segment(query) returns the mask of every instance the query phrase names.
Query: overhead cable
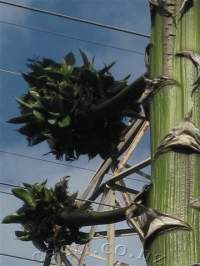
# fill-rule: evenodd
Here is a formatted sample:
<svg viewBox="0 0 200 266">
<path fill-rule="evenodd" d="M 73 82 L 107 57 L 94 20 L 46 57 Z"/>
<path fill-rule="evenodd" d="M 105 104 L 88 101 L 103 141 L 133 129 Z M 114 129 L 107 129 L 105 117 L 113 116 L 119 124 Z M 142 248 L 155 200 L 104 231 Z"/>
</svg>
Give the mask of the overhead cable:
<svg viewBox="0 0 200 266">
<path fill-rule="evenodd" d="M 35 157 L 22 154 L 8 151 L 2 150 L 0 150 L 0 153 L 11 155 L 18 157 L 24 158 L 27 159 L 35 160 L 44 162 L 57 165 L 61 165 L 67 167 L 75 168 L 78 169 L 92 172 L 96 172 L 95 170 L 79 166 L 77 166 L 73 164 L 66 164 L 62 163 L 49 160 Z"/>
<path fill-rule="evenodd" d="M 13 196 L 13 194 L 9 192 L 1 191 L 0 190 L 0 194 L 4 194 Z"/>
<path fill-rule="evenodd" d="M 14 71 L 4 68 L 0 68 L 0 72 L 4 72 L 10 74 L 21 76 L 21 73 L 16 71 Z"/>
<path fill-rule="evenodd" d="M 38 32 L 45 33 L 61 37 L 78 41 L 86 43 L 107 48 L 114 49 L 130 53 L 132 53 L 140 55 L 144 55 L 144 53 L 136 50 L 129 49 L 107 44 L 100 42 L 83 39 L 67 35 L 63 33 L 56 32 L 44 29 L 39 28 L 37 27 L 33 27 L 22 25 L 8 21 L 0 20 L 0 23 L 3 24 L 13 26 L 20 28 L 29 30 Z"/>
<path fill-rule="evenodd" d="M 103 203 L 99 203 L 91 200 L 82 199 L 80 198 L 76 198 L 77 201 L 81 201 L 91 203 L 93 204 L 105 206 L 115 208 L 120 208 L 118 207 L 117 206 Z M 9 183 L 0 182 L 0 185 L 2 185 L 15 188 L 17 187 L 21 187 L 21 186 Z M 0 193 L 14 196 L 12 193 L 3 191 L 0 191 Z"/>
<path fill-rule="evenodd" d="M 12 152 L 3 150 L 0 150 L 0 153 L 6 154 L 14 156 L 23 158 L 32 160 L 41 161 L 47 163 L 59 165 L 67 167 L 75 168 L 81 170 L 93 172 L 97 173 L 96 172 L 96 170 L 79 166 L 77 166 L 73 164 L 66 164 L 49 160 L 35 157 L 26 155 L 19 153 Z M 145 181 L 141 180 L 135 178 L 125 177 L 127 179 L 140 181 L 139 182 L 145 183 Z M 107 173 L 107 175 L 112 175 L 111 173 Z M 140 175 L 139 171 L 138 174 Z"/>
<path fill-rule="evenodd" d="M 34 262 L 38 263 L 42 263 L 40 264 L 44 263 L 44 261 L 33 259 L 28 258 L 20 256 L 18 256 L 10 254 L 4 253 L 0 253 L 0 256 L 8 257 L 17 259 L 22 260 Z M 50 265 L 54 265 L 56 264 L 52 264 Z"/>
<path fill-rule="evenodd" d="M 62 18 L 64 19 L 82 23 L 102 28 L 111 30 L 125 33 L 129 34 L 134 35 L 145 38 L 149 38 L 150 37 L 149 35 L 133 31 L 127 29 L 109 25 L 93 21 L 80 18 L 72 16 L 69 16 L 64 14 L 46 10 L 33 7 L 25 5 L 15 4 L 17 3 L 12 3 L 5 1 L 0 1 L 0 3 L 7 5 L 12 6 L 19 8 L 44 14 L 49 15 L 56 17 Z"/>
</svg>

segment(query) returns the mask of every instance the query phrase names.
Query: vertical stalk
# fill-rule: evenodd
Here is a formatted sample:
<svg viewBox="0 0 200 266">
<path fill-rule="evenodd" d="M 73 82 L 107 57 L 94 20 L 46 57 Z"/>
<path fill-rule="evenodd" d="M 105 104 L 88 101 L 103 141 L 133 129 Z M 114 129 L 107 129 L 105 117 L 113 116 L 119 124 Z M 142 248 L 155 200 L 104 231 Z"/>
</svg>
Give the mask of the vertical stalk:
<svg viewBox="0 0 200 266">
<path fill-rule="evenodd" d="M 113 266 L 115 262 L 115 224 L 109 224 L 108 227 L 108 236 L 107 234 L 108 241 L 108 245 L 107 262 L 107 266 Z M 110 204 L 114 205 L 115 203 L 115 194 L 111 189 L 108 193 L 108 199 Z"/>
<path fill-rule="evenodd" d="M 147 258 L 148 265 L 179 266 L 187 266 L 200 262 L 200 212 L 190 206 L 191 201 L 200 197 L 200 158 L 199 154 L 181 152 L 176 150 L 167 152 L 155 157 L 158 146 L 164 137 L 185 118 L 188 113 L 192 110 L 192 116 L 191 120 L 195 123 L 196 127 L 200 129 L 200 88 L 192 94 L 192 86 L 197 78 L 197 72 L 193 63 L 188 59 L 176 56 L 176 53 L 185 50 L 195 51 L 200 54 L 200 1 L 191 1 L 195 4 L 185 12 L 181 18 L 179 10 L 182 4 L 189 1 L 177 0 L 165 0 L 168 11 L 172 12 L 174 18 L 165 13 L 162 8 L 154 8 L 152 27 L 152 47 L 150 59 L 150 75 L 152 79 L 160 75 L 164 75 L 176 80 L 179 84 L 162 87 L 154 94 L 150 107 L 152 162 L 152 181 L 154 185 L 149 195 L 148 205 L 162 212 L 177 217 L 191 224 L 192 230 L 188 232 L 179 230 L 171 231 L 157 237 L 152 243 Z M 162 259 L 156 262 L 156 258 Z"/>
<path fill-rule="evenodd" d="M 84 263 L 86 255 L 88 250 L 89 244 L 87 244 L 89 243 L 85 244 L 79 260 L 78 265 L 79 266 L 84 266 Z M 107 190 L 106 189 L 103 193 L 103 194 L 100 201 L 100 205 L 99 205 L 97 210 L 98 212 L 102 211 L 103 207 L 102 203 L 106 203 L 107 201 L 107 199 L 109 191 Z M 89 234 L 90 234 L 90 238 L 92 239 L 95 233 L 96 227 L 97 226 L 91 226 Z"/>
</svg>

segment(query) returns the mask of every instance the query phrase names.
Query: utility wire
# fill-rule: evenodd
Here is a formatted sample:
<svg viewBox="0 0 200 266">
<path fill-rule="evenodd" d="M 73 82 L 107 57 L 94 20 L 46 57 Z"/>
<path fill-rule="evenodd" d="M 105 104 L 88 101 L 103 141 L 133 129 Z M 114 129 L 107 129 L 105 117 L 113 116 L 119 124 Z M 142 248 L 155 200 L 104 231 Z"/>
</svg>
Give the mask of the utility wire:
<svg viewBox="0 0 200 266">
<path fill-rule="evenodd" d="M 21 76 L 21 73 L 19 72 L 14 71 L 3 68 L 0 68 L 0 72 L 4 72 L 10 74 Z"/>
<path fill-rule="evenodd" d="M 61 18 L 77 22 L 83 23 L 94 26 L 115 31 L 121 32 L 129 34 L 134 35 L 145 38 L 149 38 L 150 37 L 149 35 L 133 31 L 123 28 L 113 26 L 101 23 L 76 17 L 72 16 L 69 16 L 64 14 L 46 10 L 33 7 L 29 6 L 12 3 L 5 1 L 0 1 L 0 3 L 7 5 L 16 7 L 21 8 L 27 10 L 36 12 Z"/>
<path fill-rule="evenodd" d="M 95 202 L 90 200 L 87 200 L 76 198 L 77 202 L 78 201 L 86 202 L 98 205 L 106 206 L 107 207 L 118 208 L 120 208 L 114 205 L 107 204 Z M 12 193 L 3 191 L 0 191 L 0 194 L 4 194 L 14 196 Z"/>
<path fill-rule="evenodd" d="M 19 186 L 14 184 L 2 182 L 0 182 L 0 185 L 11 187 L 13 187 L 18 188 Z"/>
<path fill-rule="evenodd" d="M 0 190 L 0 194 L 4 194 L 13 196 L 13 194 L 9 192 L 1 191 Z"/>
<path fill-rule="evenodd" d="M 114 49 L 130 53 L 132 53 L 140 55 L 144 55 L 144 53 L 139 51 L 126 48 L 119 47 L 112 45 L 107 44 L 100 42 L 83 39 L 67 35 L 63 33 L 60 33 L 44 29 L 36 28 L 38 27 L 33 27 L 22 25 L 15 23 L 7 21 L 0 20 L 0 23 L 3 24 L 13 26 L 20 28 L 29 30 L 39 32 L 45 33 L 57 36 L 82 42 L 87 43 L 94 45 L 103 47 L 108 48 Z"/>
<path fill-rule="evenodd" d="M 76 200 L 86 202 L 92 203 L 98 205 L 106 206 L 109 207 L 118 208 L 117 206 L 103 203 L 99 203 L 94 201 L 84 199 L 76 198 Z M 15 187 L 19 188 L 18 187 L 20 188 L 21 186 L 9 183 L 0 182 L 0 185 L 9 186 L 7 187 L 12 187 L 17 188 Z M 0 191 L 0 193 L 5 194 L 11 195 L 14 196 L 13 194 L 8 192 Z"/>
<path fill-rule="evenodd" d="M 56 162 L 49 160 L 35 157 L 21 154 L 19 153 L 11 152 L 3 150 L 0 150 L 0 153 L 6 154 L 14 156 L 23 158 L 28 159 L 40 161 L 52 164 L 66 166 L 64 167 L 69 167 L 78 169 L 92 172 L 96 172 L 95 170 L 79 166 L 78 166 L 71 164 L 67 164 Z"/>
<path fill-rule="evenodd" d="M 105 206 L 110 207 L 118 208 L 117 206 L 103 203 L 99 203 L 91 200 L 82 199 L 80 198 L 76 198 L 76 200 L 84 202 L 88 202 L 93 204 Z M 10 183 L 0 182 L 0 185 L 11 187 L 15 188 L 17 187 L 21 187 L 21 186 L 14 184 Z M 5 194 L 11 195 L 14 196 L 13 194 L 8 192 L 0 191 L 0 193 Z M 145 181 L 144 183 L 146 183 Z"/>
<path fill-rule="evenodd" d="M 69 167 L 74 168 L 81 170 L 88 171 L 95 173 L 94 172 L 96 173 L 97 172 L 93 169 L 83 167 L 74 165 L 72 164 L 67 164 L 56 162 L 49 160 L 35 157 L 21 154 L 19 153 L 11 152 L 3 150 L 0 150 L 0 154 L 1 153 L 14 156 L 18 157 L 32 160 L 41 161 L 47 163 L 59 165 L 65 166 L 71 168 Z M 126 177 L 125 177 L 126 179 L 135 180 L 137 179 Z M 140 182 L 144 182 L 145 184 L 145 181 L 140 180 Z M 113 174 L 107 173 L 107 175 L 111 175 Z M 139 179 L 136 180 L 139 181 Z"/>
<path fill-rule="evenodd" d="M 0 154 L 1 153 L 14 156 L 27 159 L 38 161 L 41 161 L 47 163 L 53 164 L 60 165 L 77 169 L 91 172 L 96 173 L 96 170 L 92 169 L 79 166 L 78 166 L 71 164 L 66 164 L 58 162 L 56 162 L 49 160 L 35 157 L 26 155 L 19 153 L 11 152 L 3 150 L 0 150 Z M 136 179 L 128 177 L 124 177 L 127 179 L 133 180 L 137 180 Z M 113 174 L 107 173 L 107 175 L 111 175 Z M 140 182 L 146 182 L 141 180 L 140 180 Z M 139 182 L 139 179 L 138 180 Z"/>
<path fill-rule="evenodd" d="M 34 262 L 38 263 L 42 263 L 41 264 L 45 262 L 43 261 L 37 260 L 24 257 L 20 256 L 18 256 L 10 254 L 4 253 L 0 253 L 0 256 L 8 257 L 17 259 L 22 260 Z M 54 265 L 56 264 L 52 264 L 50 265 Z"/>
</svg>

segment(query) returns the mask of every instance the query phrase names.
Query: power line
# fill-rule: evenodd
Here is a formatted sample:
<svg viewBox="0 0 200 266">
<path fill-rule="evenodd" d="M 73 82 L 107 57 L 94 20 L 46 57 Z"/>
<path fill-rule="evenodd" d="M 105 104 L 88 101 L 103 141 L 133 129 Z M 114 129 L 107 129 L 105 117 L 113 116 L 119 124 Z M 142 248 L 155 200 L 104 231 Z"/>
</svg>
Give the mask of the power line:
<svg viewBox="0 0 200 266">
<path fill-rule="evenodd" d="M 82 42 L 87 43 L 94 45 L 103 47 L 108 48 L 114 49 L 122 51 L 136 54 L 140 55 L 144 55 L 144 53 L 139 51 L 126 48 L 119 47 L 112 45 L 107 44 L 100 42 L 83 39 L 67 35 L 63 33 L 53 32 L 55 31 L 50 31 L 45 29 L 41 29 L 36 27 L 33 27 L 22 25 L 15 23 L 7 21 L 3 21 L 1 19 L 0 22 L 2 24 L 4 24 L 17 27 L 19 28 L 26 29 L 33 31 L 45 33 L 57 36 Z"/>
<path fill-rule="evenodd" d="M 117 206 L 103 203 L 99 203 L 91 200 L 83 199 L 77 197 L 76 200 L 84 202 L 88 202 L 93 204 L 105 206 L 110 207 L 118 208 Z M 17 187 L 21 187 L 21 186 L 14 184 L 10 183 L 0 182 L 0 185 L 11 187 L 15 188 Z M 13 194 L 8 192 L 0 191 L 0 193 L 5 194 L 11 195 L 14 196 Z M 145 182 L 143 181 L 143 183 L 147 183 Z"/>
<path fill-rule="evenodd" d="M 86 202 L 98 205 L 106 206 L 107 207 L 118 208 L 120 208 L 114 205 L 107 204 L 95 202 L 94 201 L 86 200 L 78 198 L 75 199 L 78 201 Z M 0 194 L 4 194 L 14 196 L 12 193 L 3 191 L 0 191 Z M 19 187 L 18 185 L 17 187 Z"/>
<path fill-rule="evenodd" d="M 133 31 L 123 28 L 113 26 L 88 20 L 72 16 L 69 16 L 64 14 L 46 10 L 33 7 L 29 6 L 12 3 L 4 1 L 0 1 L 0 3 L 7 5 L 16 7 L 31 11 L 37 12 L 40 13 L 57 17 L 62 18 L 73 21 L 83 23 L 94 26 L 115 31 L 121 32 L 129 34 L 134 35 L 145 38 L 149 38 L 150 37 L 149 35 Z"/>
<path fill-rule="evenodd" d="M 20 187 L 16 185 L 10 183 L 0 182 L 0 185 L 8 187 Z"/>
<path fill-rule="evenodd" d="M 16 185 L 10 183 L 0 182 L 0 185 L 11 187 L 15 187 L 15 188 L 20 186 Z"/>
<path fill-rule="evenodd" d="M 21 154 L 19 153 L 12 152 L 1 150 L 0 149 L 0 153 L 11 155 L 27 159 L 35 160 L 44 162 L 57 165 L 61 165 L 67 167 L 69 167 L 78 169 L 92 172 L 96 172 L 95 170 L 79 166 L 78 166 L 71 164 L 67 164 L 56 162 L 49 160 L 35 157 Z"/>
<path fill-rule="evenodd" d="M 93 204 L 105 206 L 109 207 L 118 208 L 117 206 L 103 203 L 99 203 L 91 200 L 82 199 L 78 198 L 76 198 L 77 201 L 88 202 Z M 21 186 L 9 183 L 0 182 L 0 185 L 9 186 L 7 187 L 12 187 L 16 188 L 17 187 L 21 187 Z M 8 192 L 0 191 L 0 193 L 14 196 L 13 194 Z"/>
<path fill-rule="evenodd" d="M 40 264 L 44 263 L 44 261 L 36 260 L 37 259 L 32 259 L 20 256 L 18 256 L 10 254 L 4 253 L 0 253 L 0 256 L 8 257 L 17 259 L 22 260 L 34 262 L 38 263 L 42 263 Z M 54 265 L 56 264 L 52 264 L 50 265 Z"/>
<path fill-rule="evenodd" d="M 86 200 L 78 198 L 76 198 L 77 201 L 88 202 L 89 203 L 103 206 L 115 208 L 120 208 L 118 207 L 117 206 L 108 204 L 95 202 L 90 200 Z M 4 194 L 14 196 L 12 193 L 3 191 L 0 191 L 0 194 Z"/>
<path fill-rule="evenodd" d="M 13 194 L 8 192 L 2 191 L 0 191 L 0 194 L 4 194 L 13 196 Z"/>
<path fill-rule="evenodd" d="M 75 168 L 80 170 L 89 171 L 94 173 L 95 171 L 95 173 L 97 172 L 93 169 L 83 167 L 74 165 L 72 164 L 67 164 L 56 162 L 49 160 L 35 157 L 21 154 L 19 153 L 12 152 L 1 150 L 0 149 L 0 153 L 6 154 L 14 156 L 23 158 L 33 160 L 41 161 L 47 163 L 53 164 L 60 165 L 68 167 Z M 141 182 L 145 182 L 144 183 L 146 182 L 135 178 L 124 177 L 127 179 L 134 180 Z M 113 174 L 107 173 L 107 175 L 111 175 Z"/>
<path fill-rule="evenodd" d="M 79 166 L 78 166 L 71 164 L 66 164 L 45 159 L 35 157 L 26 155 L 19 153 L 12 152 L 3 150 L 0 150 L 0 153 L 6 154 L 18 157 L 32 160 L 41 161 L 47 163 L 58 165 L 60 165 L 68 167 L 75 168 L 77 169 L 91 172 L 96 173 L 96 170 L 92 169 Z M 146 182 L 138 179 L 128 177 L 124 177 L 127 179 L 140 181 L 138 182 Z M 113 174 L 107 173 L 107 175 L 111 175 Z"/>
<path fill-rule="evenodd" d="M 3 68 L 0 68 L 0 72 L 4 72 L 10 74 L 21 76 L 21 73 L 19 72 L 14 71 Z"/>
</svg>

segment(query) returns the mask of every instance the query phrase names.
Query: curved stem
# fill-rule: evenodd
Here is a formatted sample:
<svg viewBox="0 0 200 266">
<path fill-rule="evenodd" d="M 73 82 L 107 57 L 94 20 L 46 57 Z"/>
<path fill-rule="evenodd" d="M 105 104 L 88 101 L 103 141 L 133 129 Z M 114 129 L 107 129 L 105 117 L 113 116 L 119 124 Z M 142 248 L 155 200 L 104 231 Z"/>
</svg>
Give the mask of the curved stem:
<svg viewBox="0 0 200 266">
<path fill-rule="evenodd" d="M 58 217 L 56 222 L 60 225 L 65 225 L 74 227 L 89 226 L 93 225 L 110 224 L 115 223 L 126 220 L 126 210 L 130 207 L 125 207 L 115 210 L 102 212 L 92 211 L 87 212 L 89 211 L 78 210 L 73 212 L 69 214 L 67 210 L 62 212 Z M 136 209 L 135 214 L 138 213 Z"/>
<path fill-rule="evenodd" d="M 136 98 L 140 96 L 142 92 L 142 90 L 145 86 L 145 74 L 144 74 L 132 83 L 129 85 L 125 87 L 117 94 L 112 98 L 106 101 L 101 104 L 96 105 L 91 108 L 91 114 L 92 116 L 95 115 L 95 117 L 99 114 L 103 114 L 114 108 L 114 105 L 119 111 L 119 105 L 123 104 L 123 101 L 125 105 L 126 104 L 124 100 L 127 99 L 131 100 L 130 99 L 130 97 L 132 97 Z"/>
</svg>

